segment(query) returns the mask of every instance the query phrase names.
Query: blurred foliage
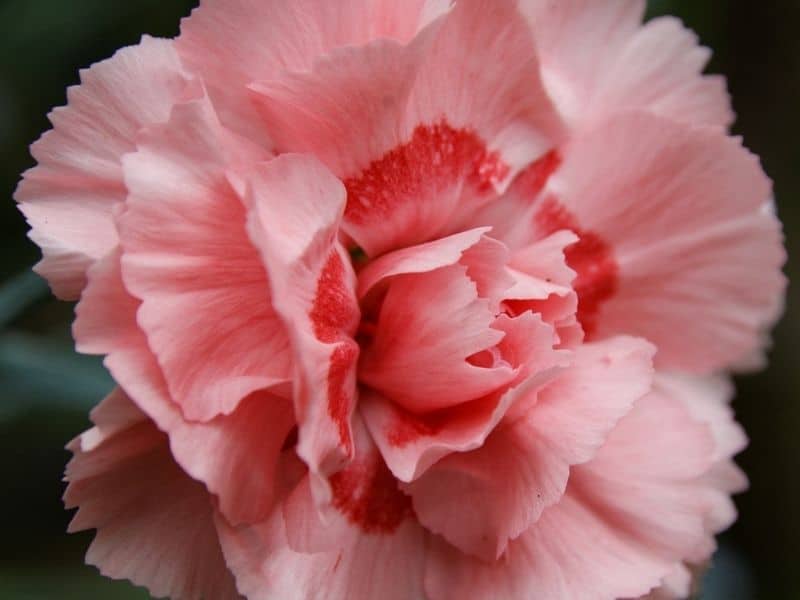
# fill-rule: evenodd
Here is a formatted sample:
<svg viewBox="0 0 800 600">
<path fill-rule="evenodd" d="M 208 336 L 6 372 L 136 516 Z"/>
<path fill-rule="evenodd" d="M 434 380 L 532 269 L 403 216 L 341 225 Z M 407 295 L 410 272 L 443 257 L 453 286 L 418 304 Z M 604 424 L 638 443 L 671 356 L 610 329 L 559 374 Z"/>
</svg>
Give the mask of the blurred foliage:
<svg viewBox="0 0 800 600">
<path fill-rule="evenodd" d="M 10 200 L 20 173 L 33 164 L 26 147 L 49 127 L 45 114 L 54 106 L 64 104 L 66 87 L 78 82 L 78 69 L 111 55 L 119 47 L 137 42 L 142 34 L 175 36 L 180 18 L 190 12 L 193 0 L 0 0 L 0 146 L 3 158 L 0 175 L 0 275 L 0 477 L 6 484 L 0 512 L 4 543 L 0 548 L 0 598 L 20 600 L 115 598 L 121 600 L 148 597 L 125 583 L 107 581 L 80 563 L 91 534 L 68 535 L 64 534 L 69 517 L 61 503 L 63 466 L 69 458 L 63 444 L 87 426 L 86 411 L 112 387 L 98 359 L 75 355 L 70 339 L 71 305 L 53 300 L 43 283 L 28 271 L 39 253 L 25 237 L 26 225 Z M 762 374 L 741 378 L 735 408 L 753 441 L 739 459 L 751 478 L 751 490 L 738 499 L 742 518 L 727 535 L 706 583 L 705 600 L 800 599 L 800 577 L 794 565 L 795 545 L 800 536 L 798 462 L 799 404 L 796 397 L 800 377 L 793 340 L 798 339 L 798 294 L 790 289 L 787 316 L 776 332 L 770 368 Z M 738 0 L 651 0 L 650 15 L 673 14 L 683 19 L 715 53 L 709 70 L 727 75 L 739 118 L 735 130 L 759 156 L 776 183 L 776 196 L 788 238 L 790 279 L 797 280 L 797 236 L 800 226 L 796 197 L 800 190 L 798 163 L 800 131 L 800 41 L 796 33 L 800 3 L 781 0 L 742 2 Z"/>
</svg>

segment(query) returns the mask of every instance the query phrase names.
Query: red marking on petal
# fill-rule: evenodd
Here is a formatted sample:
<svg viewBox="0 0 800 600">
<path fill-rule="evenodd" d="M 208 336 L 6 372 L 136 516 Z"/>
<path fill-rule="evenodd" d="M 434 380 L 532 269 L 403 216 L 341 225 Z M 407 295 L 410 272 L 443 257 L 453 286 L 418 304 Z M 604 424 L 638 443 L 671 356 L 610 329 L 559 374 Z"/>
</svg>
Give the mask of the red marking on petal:
<svg viewBox="0 0 800 600">
<path fill-rule="evenodd" d="M 422 437 L 427 437 L 435 435 L 443 429 L 447 422 L 447 411 L 440 411 L 423 415 L 414 414 L 405 410 L 399 406 L 395 405 L 395 419 L 387 433 L 387 440 L 393 446 L 401 448 Z"/>
<path fill-rule="evenodd" d="M 349 425 L 351 410 L 354 403 L 355 385 L 355 370 L 359 352 L 359 347 L 349 335 L 358 323 L 359 310 L 354 298 L 354 291 L 348 287 L 344 264 L 338 252 L 333 251 L 327 261 L 318 280 L 315 299 L 309 315 L 315 336 L 324 343 L 339 343 L 331 354 L 328 369 L 328 414 L 337 426 L 341 442 L 346 448 L 348 453 L 352 453 L 352 442 Z"/>
<path fill-rule="evenodd" d="M 330 256 L 318 280 L 315 300 L 309 315 L 311 319 L 315 335 L 322 342 L 331 343 L 337 341 L 357 323 L 358 315 L 358 310 L 353 298 L 353 291 L 347 287 L 344 265 L 339 254 L 334 251 Z"/>
<path fill-rule="evenodd" d="M 436 202 L 435 192 L 462 181 L 467 182 L 481 192 L 489 192 L 493 185 L 503 180 L 508 174 L 510 169 L 496 152 L 488 152 L 484 142 L 474 133 L 465 129 L 455 129 L 445 123 L 434 125 L 420 125 L 414 131 L 410 141 L 395 148 L 373 162 L 360 175 L 346 179 L 344 183 L 348 194 L 345 217 L 348 221 L 359 224 L 385 218 L 404 203 L 426 201 Z"/>
<path fill-rule="evenodd" d="M 565 249 L 565 258 L 567 263 L 577 274 L 573 286 L 579 298 L 577 316 L 589 340 L 597 328 L 597 320 L 600 306 L 614 295 L 618 286 L 618 267 L 611 245 L 593 232 L 582 229 L 574 216 L 553 197 L 545 199 L 535 217 L 535 223 L 541 229 L 543 234 L 547 235 L 562 229 L 570 229 L 579 236 L 579 241 Z"/>
<path fill-rule="evenodd" d="M 544 187 L 551 176 L 560 166 L 562 162 L 562 158 L 557 150 L 552 150 L 522 171 L 517 177 L 514 182 L 514 186 L 532 200 L 535 199 Z"/>
<path fill-rule="evenodd" d="M 352 463 L 344 470 L 337 473 L 330 478 L 334 506 L 348 518 L 350 522 L 358 526 L 367 533 L 382 534 L 392 533 L 406 519 L 414 516 L 410 498 L 399 490 L 397 480 L 385 464 L 379 453 L 374 452 L 370 457 L 358 460 Z"/>
<path fill-rule="evenodd" d="M 331 355 L 328 373 L 328 414 L 337 426 L 341 442 L 346 448 L 349 455 L 352 450 L 352 442 L 349 425 L 351 410 L 354 403 L 354 371 L 359 353 L 359 347 L 354 341 L 348 340 L 339 344 Z"/>
</svg>

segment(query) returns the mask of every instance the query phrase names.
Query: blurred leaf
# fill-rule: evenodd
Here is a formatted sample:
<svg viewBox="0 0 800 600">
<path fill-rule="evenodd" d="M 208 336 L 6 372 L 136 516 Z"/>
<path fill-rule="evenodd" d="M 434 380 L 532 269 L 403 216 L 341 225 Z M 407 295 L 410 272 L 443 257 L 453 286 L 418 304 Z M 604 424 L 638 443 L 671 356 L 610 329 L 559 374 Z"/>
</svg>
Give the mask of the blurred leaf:
<svg viewBox="0 0 800 600">
<path fill-rule="evenodd" d="M 25 271 L 5 282 L 0 288 L 0 330 L 12 322 L 33 303 L 49 294 L 48 286 L 43 279 L 31 271 Z"/>
<path fill-rule="evenodd" d="M 98 358 L 78 355 L 72 347 L 43 338 L 15 332 L 9 332 L 0 336 L 0 389 L 4 390 L 0 408 L 0 418 L 10 418 L 22 411 L 35 407 L 64 408 L 77 411 L 87 411 L 111 390 L 114 383 Z"/>
<path fill-rule="evenodd" d="M 19 569 L 12 570 L 5 568 L 0 571 L 0 598 L 12 600 L 109 600 L 146 600 L 151 597 L 147 592 L 126 582 L 113 581 L 102 577 L 88 567 L 80 570 L 57 568 Z"/>
</svg>

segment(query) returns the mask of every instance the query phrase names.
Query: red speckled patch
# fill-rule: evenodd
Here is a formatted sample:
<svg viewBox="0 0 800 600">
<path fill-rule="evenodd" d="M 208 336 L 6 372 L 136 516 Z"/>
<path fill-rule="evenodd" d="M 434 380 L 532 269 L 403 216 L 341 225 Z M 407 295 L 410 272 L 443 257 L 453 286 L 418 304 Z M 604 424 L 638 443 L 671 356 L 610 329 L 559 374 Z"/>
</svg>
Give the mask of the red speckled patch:
<svg viewBox="0 0 800 600">
<path fill-rule="evenodd" d="M 405 519 L 414 516 L 411 499 L 399 490 L 397 481 L 384 462 L 379 453 L 374 452 L 371 456 L 359 459 L 352 463 L 345 469 L 332 476 L 330 480 L 333 496 L 333 505 L 347 517 L 349 521 L 368 533 L 377 534 L 388 534 L 394 532 Z"/>
<path fill-rule="evenodd" d="M 618 267 L 611 246 L 596 234 L 581 228 L 573 215 L 554 198 L 545 199 L 535 217 L 536 224 L 546 235 L 562 229 L 570 229 L 579 236 L 579 241 L 565 249 L 566 262 L 577 274 L 573 286 L 579 298 L 577 315 L 588 339 L 592 337 L 597 328 L 597 318 L 601 304 L 613 296 L 618 286 Z"/>
<path fill-rule="evenodd" d="M 354 299 L 354 291 L 347 288 L 344 265 L 339 254 L 334 251 L 327 261 L 318 281 L 315 300 L 309 315 L 311 319 L 315 335 L 321 342 L 332 343 L 338 341 L 357 324 L 358 316 L 358 309 Z"/>
<path fill-rule="evenodd" d="M 420 125 L 415 129 L 410 141 L 397 147 L 369 165 L 362 173 L 345 181 L 348 197 L 344 218 L 356 225 L 386 219 L 400 206 L 409 203 L 436 202 L 435 191 L 463 181 L 468 183 L 481 192 L 489 191 L 493 185 L 506 177 L 510 170 L 497 153 L 487 151 L 485 144 L 478 136 L 469 130 L 453 128 L 444 122 L 436 125 Z"/>
<path fill-rule="evenodd" d="M 309 315 L 311 320 L 315 336 L 324 343 L 337 344 L 330 357 L 327 386 L 328 404 L 328 414 L 337 426 L 341 442 L 350 454 L 352 451 L 352 440 L 350 430 L 350 416 L 355 397 L 355 370 L 359 352 L 359 347 L 349 335 L 357 324 L 359 313 L 353 291 L 348 288 L 344 265 L 338 252 L 332 252 L 319 278 L 315 300 Z"/>
<path fill-rule="evenodd" d="M 341 441 L 351 453 L 352 441 L 350 435 L 349 423 L 351 408 L 354 403 L 355 370 L 360 348 L 354 341 L 349 340 L 338 344 L 330 358 L 328 377 L 328 413 L 337 425 Z"/>
</svg>

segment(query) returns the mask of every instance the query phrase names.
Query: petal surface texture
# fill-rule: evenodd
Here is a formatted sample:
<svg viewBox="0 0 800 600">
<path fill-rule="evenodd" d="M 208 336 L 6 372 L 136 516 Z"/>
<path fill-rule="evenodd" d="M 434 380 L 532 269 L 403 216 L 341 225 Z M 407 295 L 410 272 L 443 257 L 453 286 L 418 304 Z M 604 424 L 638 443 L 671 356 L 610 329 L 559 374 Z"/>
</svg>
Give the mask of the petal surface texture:
<svg viewBox="0 0 800 600">
<path fill-rule="evenodd" d="M 202 485 L 188 477 L 172 459 L 166 437 L 120 392 L 115 392 L 93 411 L 96 427 L 75 439 L 69 446 L 75 455 L 67 468 L 66 478 L 69 483 L 65 496 L 66 506 L 79 508 L 70 526 L 71 532 L 95 527 L 98 531 L 87 553 L 87 562 L 99 568 L 104 575 L 117 579 L 128 579 L 148 589 L 154 596 L 190 600 L 201 597 L 234 600 L 240 598 L 223 556 L 217 536 L 212 502 Z"/>
<path fill-rule="evenodd" d="M 47 279 L 56 295 L 64 299 L 77 299 L 86 283 L 86 270 L 117 244 L 117 235 L 112 216 L 113 208 L 126 199 L 121 163 L 122 156 L 135 149 L 136 134 L 145 126 L 165 122 L 174 103 L 188 93 L 189 77 L 182 68 L 171 41 L 144 37 L 139 45 L 122 49 L 111 58 L 81 72 L 81 85 L 70 88 L 67 93 L 68 105 L 54 110 L 49 117 L 54 127 L 32 146 L 31 152 L 39 164 L 25 173 L 15 196 L 31 227 L 30 238 L 42 249 L 43 258 L 36 268 L 37 272 Z"/>
</svg>

